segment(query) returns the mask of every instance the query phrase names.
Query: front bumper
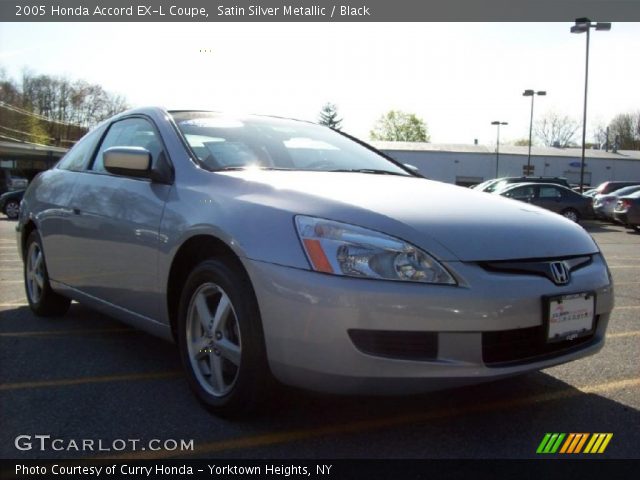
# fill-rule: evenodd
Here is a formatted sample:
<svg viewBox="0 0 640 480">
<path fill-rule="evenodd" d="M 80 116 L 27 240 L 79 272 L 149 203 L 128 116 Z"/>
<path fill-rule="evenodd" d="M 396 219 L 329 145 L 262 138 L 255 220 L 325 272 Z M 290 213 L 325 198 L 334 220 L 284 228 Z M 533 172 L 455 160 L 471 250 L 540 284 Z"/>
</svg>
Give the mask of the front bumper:
<svg viewBox="0 0 640 480">
<path fill-rule="evenodd" d="M 281 382 L 313 390 L 342 393 L 408 393 L 481 382 L 541 369 L 596 353 L 602 346 L 613 302 L 613 290 L 603 259 L 597 254 L 591 264 L 574 272 L 569 286 L 558 287 L 546 278 L 529 275 L 489 272 L 476 264 L 457 262 L 446 264 L 458 277 L 460 287 L 442 286 L 359 279 L 329 275 L 245 259 L 245 265 L 253 283 L 261 313 L 269 362 L 273 373 Z M 484 332 L 531 331 L 543 325 L 543 296 L 578 292 L 596 291 L 597 329 L 591 338 L 575 346 L 514 361 L 488 365 Z M 433 358 L 395 358 L 367 353 L 355 347 L 350 331 L 416 332 L 416 338 L 430 333 L 437 337 L 437 349 Z"/>
</svg>

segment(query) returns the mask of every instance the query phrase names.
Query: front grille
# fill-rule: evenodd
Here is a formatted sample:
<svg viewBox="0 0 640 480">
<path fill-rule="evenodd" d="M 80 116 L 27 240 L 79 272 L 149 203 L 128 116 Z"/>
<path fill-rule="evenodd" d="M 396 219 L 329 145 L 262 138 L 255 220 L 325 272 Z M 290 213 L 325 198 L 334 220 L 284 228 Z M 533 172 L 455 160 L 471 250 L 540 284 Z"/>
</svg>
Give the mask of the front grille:
<svg viewBox="0 0 640 480">
<path fill-rule="evenodd" d="M 563 264 L 568 272 L 571 273 L 587 266 L 592 263 L 592 257 L 587 255 L 582 256 L 560 258 L 554 259 L 520 260 L 515 260 L 483 262 L 479 262 L 480 266 L 487 271 L 491 272 L 522 275 L 531 275 L 542 276 L 547 278 L 554 283 L 558 284 L 553 274 L 553 265 L 559 263 Z"/>
<path fill-rule="evenodd" d="M 420 360 L 424 361 L 437 359 L 438 349 L 438 334 L 434 332 L 399 331 L 369 330 L 353 329 L 348 331 L 349 336 L 357 349 L 364 353 L 372 355 L 407 360 Z"/>
<path fill-rule="evenodd" d="M 593 334 L 575 339 L 552 343 L 546 343 L 546 330 L 544 326 L 482 333 L 482 347 L 483 361 L 487 367 L 502 367 L 547 359 L 574 351 L 593 343 L 595 339 Z M 596 317 L 594 332 L 597 328 L 598 317 Z"/>
</svg>

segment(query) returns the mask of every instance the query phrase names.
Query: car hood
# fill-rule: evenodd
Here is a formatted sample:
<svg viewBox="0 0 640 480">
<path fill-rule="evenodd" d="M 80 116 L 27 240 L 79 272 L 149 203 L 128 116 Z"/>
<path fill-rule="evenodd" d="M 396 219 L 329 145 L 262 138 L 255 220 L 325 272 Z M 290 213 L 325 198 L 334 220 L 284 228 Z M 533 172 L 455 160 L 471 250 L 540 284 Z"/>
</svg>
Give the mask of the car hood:
<svg viewBox="0 0 640 480">
<path fill-rule="evenodd" d="M 600 250 L 583 228 L 559 215 L 525 203 L 470 189 L 416 177 L 343 172 L 306 172 L 294 171 L 244 170 L 222 173 L 241 182 L 246 195 L 237 196 L 263 206 L 270 206 L 296 214 L 313 215 L 362 226 L 404 239 L 426 250 L 442 260 L 457 261 L 490 261 L 512 259 L 551 258 L 595 253 Z"/>
</svg>

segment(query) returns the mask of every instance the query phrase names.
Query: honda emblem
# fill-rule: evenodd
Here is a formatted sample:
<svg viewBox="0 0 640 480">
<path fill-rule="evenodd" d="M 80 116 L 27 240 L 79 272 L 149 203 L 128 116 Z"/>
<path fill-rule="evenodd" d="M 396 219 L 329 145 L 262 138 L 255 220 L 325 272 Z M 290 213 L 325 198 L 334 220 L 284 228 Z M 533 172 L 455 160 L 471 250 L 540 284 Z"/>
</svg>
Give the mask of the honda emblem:
<svg viewBox="0 0 640 480">
<path fill-rule="evenodd" d="M 570 278 L 570 274 L 569 270 L 567 266 L 564 262 L 560 261 L 550 262 L 550 269 L 552 278 L 555 284 L 560 285 L 565 285 L 569 283 Z"/>
</svg>

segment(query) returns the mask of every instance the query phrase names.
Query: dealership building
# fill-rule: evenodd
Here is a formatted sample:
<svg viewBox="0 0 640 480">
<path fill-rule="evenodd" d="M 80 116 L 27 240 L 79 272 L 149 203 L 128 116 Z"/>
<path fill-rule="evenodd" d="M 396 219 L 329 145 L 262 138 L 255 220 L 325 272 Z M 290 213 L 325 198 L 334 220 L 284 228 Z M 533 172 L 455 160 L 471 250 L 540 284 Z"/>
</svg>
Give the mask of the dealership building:
<svg viewBox="0 0 640 480">
<path fill-rule="evenodd" d="M 426 178 L 466 186 L 479 183 L 488 179 L 505 176 L 521 176 L 527 174 L 528 147 L 501 145 L 498 157 L 493 146 L 421 143 L 407 142 L 371 142 L 374 146 L 399 162 L 414 165 Z M 608 180 L 640 181 L 640 151 L 611 151 L 588 149 L 585 153 L 584 185 L 595 185 Z M 68 149 L 56 147 L 0 140 L 0 173 L 12 171 L 31 177 L 37 172 L 52 167 Z M 553 176 L 566 177 L 571 184 L 580 184 L 581 148 L 532 147 L 529 174 L 535 176 Z"/>
<path fill-rule="evenodd" d="M 399 162 L 414 165 L 426 177 L 435 180 L 467 186 L 493 178 L 507 176 L 521 176 L 527 174 L 528 146 L 518 146 L 500 145 L 498 157 L 494 146 L 419 143 L 407 142 L 371 142 L 374 146 Z M 609 180 L 640 181 L 640 151 L 611 151 L 587 149 L 585 155 L 584 184 L 594 186 Z M 571 184 L 580 184 L 581 148 L 532 147 L 529 175 L 566 177 Z"/>
</svg>

